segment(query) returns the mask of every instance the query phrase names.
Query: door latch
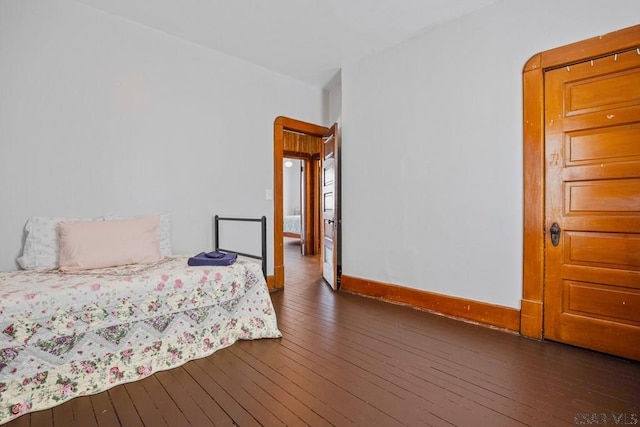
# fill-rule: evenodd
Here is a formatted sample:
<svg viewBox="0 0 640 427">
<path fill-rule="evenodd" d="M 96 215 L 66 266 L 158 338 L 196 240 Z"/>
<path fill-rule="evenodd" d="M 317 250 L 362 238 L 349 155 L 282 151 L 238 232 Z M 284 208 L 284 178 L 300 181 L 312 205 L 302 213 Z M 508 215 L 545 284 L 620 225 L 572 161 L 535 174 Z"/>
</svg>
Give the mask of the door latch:
<svg viewBox="0 0 640 427">
<path fill-rule="evenodd" d="M 560 227 L 557 222 L 554 222 L 550 228 L 551 240 L 551 242 L 554 247 L 558 246 L 558 245 L 560 241 L 560 234 L 561 230 Z"/>
</svg>

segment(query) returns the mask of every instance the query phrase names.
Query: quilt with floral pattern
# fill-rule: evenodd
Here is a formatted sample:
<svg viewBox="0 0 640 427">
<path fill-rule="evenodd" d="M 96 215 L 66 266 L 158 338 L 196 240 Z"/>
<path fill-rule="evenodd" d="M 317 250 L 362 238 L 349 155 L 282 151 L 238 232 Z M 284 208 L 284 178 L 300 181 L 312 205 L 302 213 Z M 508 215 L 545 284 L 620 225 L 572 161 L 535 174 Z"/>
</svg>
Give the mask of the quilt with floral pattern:
<svg viewBox="0 0 640 427">
<path fill-rule="evenodd" d="M 192 359 L 204 357 L 241 339 L 280 338 L 272 302 L 259 264 L 239 259 L 234 265 L 222 267 L 187 267 L 187 257 L 171 257 L 154 264 L 135 265 L 80 272 L 34 271 L 0 272 L 0 425 L 26 412 L 49 408 L 76 396 L 98 393 L 116 385 L 144 378 L 156 372 L 181 365 Z"/>
</svg>

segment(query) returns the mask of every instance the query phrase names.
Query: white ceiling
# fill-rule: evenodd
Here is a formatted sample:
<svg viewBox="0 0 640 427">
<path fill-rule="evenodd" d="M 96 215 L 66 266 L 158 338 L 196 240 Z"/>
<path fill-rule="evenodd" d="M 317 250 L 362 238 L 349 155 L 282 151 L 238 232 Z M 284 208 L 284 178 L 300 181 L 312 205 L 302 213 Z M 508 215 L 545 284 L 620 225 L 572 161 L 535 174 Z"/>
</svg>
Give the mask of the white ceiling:
<svg viewBox="0 0 640 427">
<path fill-rule="evenodd" d="M 324 87 L 343 65 L 422 33 L 431 26 L 483 7 L 498 0 L 75 0 L 84 4 L 245 60 L 299 80 Z"/>
</svg>

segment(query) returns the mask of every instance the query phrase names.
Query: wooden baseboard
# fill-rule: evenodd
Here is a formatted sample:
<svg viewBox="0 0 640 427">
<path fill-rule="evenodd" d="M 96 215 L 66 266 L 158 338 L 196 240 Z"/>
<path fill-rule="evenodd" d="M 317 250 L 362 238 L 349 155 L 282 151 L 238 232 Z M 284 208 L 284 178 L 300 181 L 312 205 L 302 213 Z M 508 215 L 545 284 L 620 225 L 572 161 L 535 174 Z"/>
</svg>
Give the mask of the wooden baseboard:
<svg viewBox="0 0 640 427">
<path fill-rule="evenodd" d="M 283 287 L 284 287 L 284 266 L 283 264 L 281 265 L 275 265 L 274 267 L 274 271 L 273 280 L 270 281 L 272 282 L 267 281 L 268 285 L 269 285 L 269 289 L 279 289 Z"/>
<path fill-rule="evenodd" d="M 343 275 L 341 289 L 347 291 L 396 303 L 406 304 L 414 307 L 465 320 L 505 329 L 516 332 L 520 332 L 520 310 L 473 300 L 450 296 L 389 284 Z"/>
<path fill-rule="evenodd" d="M 542 339 L 543 304 L 542 301 L 536 301 L 521 299 L 521 334 L 525 336 L 538 339 Z"/>
</svg>

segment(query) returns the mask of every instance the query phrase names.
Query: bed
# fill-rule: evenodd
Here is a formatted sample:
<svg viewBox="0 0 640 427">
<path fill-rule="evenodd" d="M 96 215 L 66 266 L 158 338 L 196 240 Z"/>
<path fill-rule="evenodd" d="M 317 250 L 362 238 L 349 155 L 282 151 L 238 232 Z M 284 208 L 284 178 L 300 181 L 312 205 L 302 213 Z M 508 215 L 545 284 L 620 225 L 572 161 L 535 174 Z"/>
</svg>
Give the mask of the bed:
<svg viewBox="0 0 640 427">
<path fill-rule="evenodd" d="M 77 396 L 98 393 L 120 384 L 144 378 L 156 372 L 181 365 L 192 359 L 204 357 L 241 339 L 277 338 L 281 336 L 260 264 L 240 258 L 230 266 L 187 266 L 188 256 L 162 256 L 157 261 L 87 269 L 35 269 L 0 273 L 0 420 L 1 424 L 25 413 L 55 406 Z"/>
<path fill-rule="evenodd" d="M 285 215 L 284 218 L 284 236 L 291 237 L 299 238 L 301 233 L 301 215 Z"/>
</svg>

